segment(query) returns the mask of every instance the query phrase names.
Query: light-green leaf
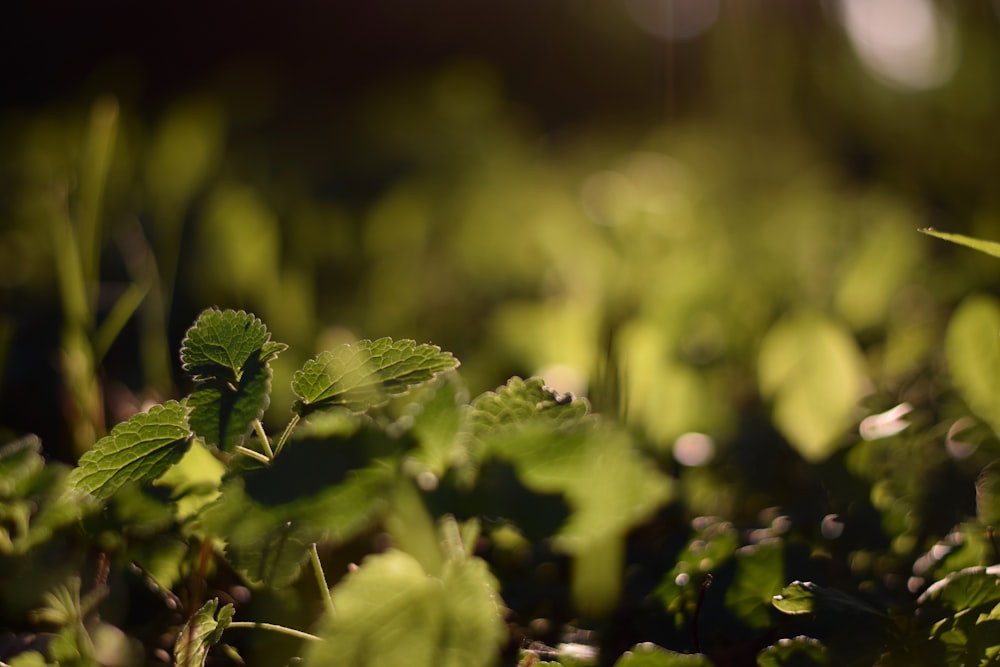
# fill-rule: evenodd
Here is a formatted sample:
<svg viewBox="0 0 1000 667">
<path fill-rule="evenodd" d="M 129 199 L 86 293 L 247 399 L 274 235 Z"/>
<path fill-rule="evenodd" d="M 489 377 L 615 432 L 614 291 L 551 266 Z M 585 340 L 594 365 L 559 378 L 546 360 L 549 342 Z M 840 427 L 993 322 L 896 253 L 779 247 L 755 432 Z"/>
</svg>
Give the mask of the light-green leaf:
<svg viewBox="0 0 1000 667">
<path fill-rule="evenodd" d="M 960 234 L 940 232 L 931 228 L 926 228 L 919 231 L 925 234 L 963 246 L 974 249 L 989 255 L 1000 258 L 1000 243 L 980 239 Z"/>
<path fill-rule="evenodd" d="M 240 380 L 235 384 L 214 380 L 206 382 L 189 396 L 187 401 L 191 409 L 189 421 L 192 428 L 208 445 L 216 446 L 225 451 L 230 451 L 236 446 L 242 444 L 252 429 L 254 421 L 262 417 L 270 402 L 271 367 L 252 358 L 245 364 Z"/>
<path fill-rule="evenodd" d="M 284 344 L 272 342 L 266 326 L 255 316 L 244 311 L 222 310 L 213 308 L 204 311 L 188 330 L 181 348 L 182 367 L 196 380 L 216 379 L 229 382 L 238 382 L 242 376 L 244 367 L 251 360 L 265 364 L 286 348 Z"/>
<path fill-rule="evenodd" d="M 794 315 L 776 324 L 766 335 L 759 352 L 759 383 L 762 395 L 774 401 L 774 423 L 807 461 L 820 462 L 831 454 L 852 423 L 854 410 L 863 388 L 863 357 L 854 338 L 843 326 L 821 315 L 803 313 Z"/>
<path fill-rule="evenodd" d="M 430 576 L 413 556 L 397 549 L 365 558 L 358 570 L 348 575 L 332 592 L 336 617 L 327 620 L 327 628 L 321 634 L 325 642 L 310 644 L 305 663 L 316 666 L 333 664 L 408 665 L 414 667 L 486 667 L 498 663 L 500 646 L 506 635 L 503 619 L 503 606 L 495 593 L 496 582 L 483 561 L 475 558 L 448 561 L 441 577 Z"/>
<path fill-rule="evenodd" d="M 219 600 L 215 598 L 207 602 L 191 617 L 178 634 L 174 647 L 175 667 L 203 667 L 208 655 L 209 649 L 220 641 L 222 633 L 230 624 L 235 611 L 233 604 L 227 604 L 218 610 Z"/>
<path fill-rule="evenodd" d="M 103 499 L 108 498 L 124 485 L 131 482 L 143 483 L 155 480 L 182 457 L 186 450 L 191 433 L 187 420 L 189 409 L 185 404 L 172 401 L 156 406 L 145 413 L 140 413 L 114 427 L 111 433 L 98 441 L 80 460 L 77 468 L 70 474 L 69 483 L 77 489 Z"/>
<path fill-rule="evenodd" d="M 630 650 L 626 652 L 614 663 L 614 667 L 713 667 L 713 663 L 708 657 L 701 653 L 693 654 L 683 654 L 663 648 L 651 643 L 643 643 L 635 646 Z"/>
<path fill-rule="evenodd" d="M 401 395 L 418 385 L 430 381 L 442 372 L 456 368 L 460 363 L 450 354 L 431 344 L 418 344 L 411 340 L 393 341 L 387 337 L 373 341 L 364 340 L 324 352 L 309 361 L 293 376 L 292 389 L 299 398 L 295 406 L 302 416 L 319 409 L 341 406 L 355 412 L 364 412 L 387 402 L 391 397 Z"/>
<path fill-rule="evenodd" d="M 1000 434 L 1000 306 L 994 298 L 986 296 L 973 296 L 964 300 L 952 316 L 947 329 L 945 347 L 947 358 L 954 383 L 971 410 L 988 423 L 995 433 Z"/>
<path fill-rule="evenodd" d="M 847 613 L 883 616 L 881 612 L 862 600 L 839 590 L 823 587 L 811 582 L 794 581 L 771 599 L 774 607 L 783 613 L 791 615 L 800 615 L 821 612 Z"/>
</svg>

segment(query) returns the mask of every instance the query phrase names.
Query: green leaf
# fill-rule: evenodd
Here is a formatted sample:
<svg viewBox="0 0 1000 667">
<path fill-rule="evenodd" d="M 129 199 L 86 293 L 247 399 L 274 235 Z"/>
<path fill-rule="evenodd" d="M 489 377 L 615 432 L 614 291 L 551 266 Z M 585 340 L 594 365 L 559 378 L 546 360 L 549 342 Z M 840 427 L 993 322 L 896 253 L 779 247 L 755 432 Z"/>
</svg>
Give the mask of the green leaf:
<svg viewBox="0 0 1000 667">
<path fill-rule="evenodd" d="M 925 604 L 931 601 L 935 601 L 951 609 L 958 611 L 984 604 L 1000 602 L 1000 564 L 988 567 L 970 567 L 950 574 L 928 587 L 918 599 L 918 604 Z"/>
<path fill-rule="evenodd" d="M 963 246 L 974 249 L 994 257 L 1000 257 L 1000 243 L 980 239 L 960 234 L 949 233 L 936 231 L 932 227 L 918 230 L 925 234 Z"/>
<path fill-rule="evenodd" d="M 809 462 L 821 462 L 832 453 L 853 422 L 855 408 L 863 387 L 863 358 L 853 337 L 843 326 L 821 315 L 800 313 L 780 321 L 767 334 L 761 344 L 758 361 L 760 393 L 774 401 L 773 417 L 775 424 L 799 453 Z"/>
<path fill-rule="evenodd" d="M 713 663 L 705 654 L 684 654 L 672 651 L 655 645 L 651 643 L 643 643 L 636 645 L 624 654 L 614 663 L 614 667 L 713 667 Z"/>
<path fill-rule="evenodd" d="M 819 640 L 800 635 L 792 638 L 784 638 L 760 651 L 757 656 L 757 667 L 810 667 L 816 665 L 824 665 L 829 663 L 829 657 L 827 649 Z"/>
<path fill-rule="evenodd" d="M 995 299 L 985 296 L 974 296 L 964 300 L 951 317 L 946 334 L 945 349 L 954 384 L 971 410 L 988 423 L 996 434 L 1000 434 L 1000 305 Z"/>
<path fill-rule="evenodd" d="M 71 472 L 69 482 L 77 489 L 105 500 L 127 483 L 143 483 L 155 480 L 184 455 L 191 433 L 187 420 L 189 409 L 186 404 L 170 401 L 162 405 L 155 406 L 145 413 L 140 413 L 114 427 L 109 435 L 102 438 L 80 460 L 77 468 Z"/>
<path fill-rule="evenodd" d="M 222 310 L 213 308 L 204 311 L 188 330 L 182 343 L 181 352 L 182 367 L 196 380 L 217 379 L 232 382 L 239 381 L 245 364 L 252 358 L 264 364 L 285 349 L 286 345 L 270 342 L 270 334 L 264 324 L 253 315 L 244 311 Z"/>
<path fill-rule="evenodd" d="M 503 386 L 492 392 L 485 393 L 476 398 L 471 405 L 470 423 L 476 436 L 485 437 L 500 428 L 520 425 L 530 419 L 541 418 L 554 423 L 577 424 L 589 413 L 589 405 L 585 399 L 567 397 L 561 396 L 545 386 L 542 378 L 531 378 L 525 381 L 518 377 L 513 377 Z"/>
<path fill-rule="evenodd" d="M 188 398 L 191 413 L 189 421 L 194 432 L 205 440 L 206 444 L 230 451 L 245 440 L 256 420 L 262 417 L 270 402 L 271 361 L 288 346 L 270 340 L 270 333 L 259 319 L 244 311 L 210 309 L 203 312 L 189 329 L 182 344 L 181 357 L 183 366 L 200 385 Z"/>
<path fill-rule="evenodd" d="M 356 571 L 349 575 L 331 591 L 337 616 L 327 620 L 327 627 L 320 634 L 326 641 L 310 645 L 305 658 L 308 665 L 346 664 L 407 665 L 414 667 L 487 667 L 498 662 L 500 645 L 506 638 L 502 605 L 495 592 L 496 583 L 485 564 L 476 558 L 449 561 L 440 578 L 428 575 L 415 558 L 401 551 L 391 551 L 367 557 Z"/>
<path fill-rule="evenodd" d="M 175 667 L 203 667 L 207 658 L 209 649 L 220 641 L 223 631 L 229 626 L 235 611 L 233 604 L 228 604 L 219 609 L 219 600 L 215 598 L 207 602 L 191 617 L 178 634 L 174 647 Z"/>
<path fill-rule="evenodd" d="M 348 441 L 300 441 L 285 450 L 270 467 L 258 469 L 225 482 L 219 500 L 202 510 L 201 521 L 207 530 L 225 540 L 226 558 L 237 571 L 249 581 L 277 588 L 296 580 L 308 556 L 310 544 L 324 540 L 341 543 L 372 525 L 385 512 L 388 492 L 395 477 L 395 467 L 377 460 L 358 463 L 358 467 L 345 470 L 330 460 L 330 452 L 338 445 L 345 449 L 364 445 L 362 433 Z"/>
<path fill-rule="evenodd" d="M 751 628 L 764 629 L 771 625 L 771 607 L 773 596 L 781 590 L 784 580 L 784 556 L 783 543 L 779 540 L 773 538 L 754 545 L 744 547 L 736 552 L 736 572 L 732 585 L 726 590 L 725 599 L 726 607 Z"/>
<path fill-rule="evenodd" d="M 324 352 L 309 361 L 293 375 L 292 389 L 299 398 L 295 408 L 302 416 L 319 409 L 341 406 L 355 412 L 363 412 L 383 404 L 391 397 L 401 395 L 418 385 L 430 381 L 442 372 L 456 368 L 460 363 L 450 354 L 433 345 L 417 344 L 411 340 L 393 341 L 387 337 L 373 341 L 364 340 Z"/>
<path fill-rule="evenodd" d="M 202 438 L 206 444 L 228 451 L 243 443 L 253 428 L 254 421 L 262 417 L 270 402 L 271 368 L 256 359 L 251 359 L 245 365 L 238 384 L 213 380 L 206 382 L 204 387 L 196 390 L 186 400 L 191 409 L 189 422 L 194 432 Z"/>
<path fill-rule="evenodd" d="M 785 614 L 794 615 L 828 612 L 862 614 L 884 616 L 881 612 L 862 600 L 838 590 L 819 586 L 811 582 L 795 581 L 782 589 L 780 593 L 773 596 L 772 603 L 774 607 Z"/>
</svg>

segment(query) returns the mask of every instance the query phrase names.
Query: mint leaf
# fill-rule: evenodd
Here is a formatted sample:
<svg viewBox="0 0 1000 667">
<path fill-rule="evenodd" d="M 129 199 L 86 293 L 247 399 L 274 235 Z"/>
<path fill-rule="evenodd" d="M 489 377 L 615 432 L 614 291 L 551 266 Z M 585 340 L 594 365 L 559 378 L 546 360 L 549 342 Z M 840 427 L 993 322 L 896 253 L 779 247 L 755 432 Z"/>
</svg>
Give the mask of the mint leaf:
<svg viewBox="0 0 1000 667">
<path fill-rule="evenodd" d="M 195 390 L 186 400 L 191 408 L 189 422 L 194 432 L 204 439 L 206 444 L 216 446 L 225 451 L 230 451 L 245 440 L 252 429 L 253 422 L 262 417 L 270 402 L 271 369 L 259 359 L 252 358 L 244 365 L 241 377 L 237 384 L 213 380 L 203 383 L 207 386 Z"/>
<path fill-rule="evenodd" d="M 812 582 L 793 581 L 772 598 L 772 605 L 781 612 L 790 615 L 799 615 L 824 612 L 862 614 L 867 615 L 884 616 L 881 612 L 862 600 L 839 590 L 820 586 Z"/>
<path fill-rule="evenodd" d="M 933 600 L 951 609 L 958 611 L 983 604 L 1000 602 L 1000 565 L 985 567 L 979 566 L 966 568 L 952 573 L 928 587 L 918 599 L 918 604 L 925 604 L 929 601 Z"/>
<path fill-rule="evenodd" d="M 189 329 L 182 343 L 181 358 L 183 368 L 196 380 L 215 379 L 230 382 L 237 382 L 241 379 L 245 365 L 252 360 L 265 364 L 286 348 L 284 344 L 271 342 L 269 333 L 265 325 L 253 315 L 244 311 L 220 310 L 212 308 L 203 312 Z"/>
<path fill-rule="evenodd" d="M 189 409 L 185 404 L 171 401 L 152 408 L 146 413 L 140 413 L 114 427 L 111 433 L 98 441 L 91 450 L 82 456 L 77 467 L 70 474 L 69 483 L 77 489 L 104 500 L 129 482 L 145 483 L 156 479 L 181 458 L 187 449 L 188 439 L 192 434 L 187 421 Z"/>
<path fill-rule="evenodd" d="M 309 361 L 293 376 L 292 389 L 299 398 L 295 408 L 302 416 L 319 409 L 341 406 L 359 413 L 383 404 L 391 397 L 404 394 L 414 386 L 430 381 L 440 373 L 457 367 L 460 363 L 450 354 L 433 345 L 417 344 L 411 340 L 393 341 L 387 337 L 373 341 L 365 340 L 324 352 Z"/>
<path fill-rule="evenodd" d="M 475 434 L 481 436 L 494 432 L 497 428 L 520 424 L 526 420 L 539 417 L 555 423 L 576 423 L 589 413 L 589 406 L 586 400 L 559 395 L 545 386 L 542 378 L 531 378 L 525 381 L 518 377 L 513 377 L 503 386 L 494 391 L 482 394 L 473 401 L 470 419 Z"/>
<path fill-rule="evenodd" d="M 272 341 L 265 325 L 257 317 L 243 311 L 209 309 L 203 312 L 188 331 L 181 349 L 182 365 L 200 385 L 189 397 L 188 403 L 191 408 L 190 424 L 194 432 L 205 440 L 206 444 L 228 451 L 241 444 L 251 430 L 254 421 L 262 417 L 270 402 L 271 369 L 268 363 L 288 346 Z"/>
<path fill-rule="evenodd" d="M 230 624 L 235 611 L 233 604 L 227 604 L 218 610 L 219 600 L 215 598 L 207 602 L 191 617 L 178 634 L 174 647 L 175 667 L 203 667 L 208 655 L 209 649 L 220 641 L 222 633 Z"/>
</svg>

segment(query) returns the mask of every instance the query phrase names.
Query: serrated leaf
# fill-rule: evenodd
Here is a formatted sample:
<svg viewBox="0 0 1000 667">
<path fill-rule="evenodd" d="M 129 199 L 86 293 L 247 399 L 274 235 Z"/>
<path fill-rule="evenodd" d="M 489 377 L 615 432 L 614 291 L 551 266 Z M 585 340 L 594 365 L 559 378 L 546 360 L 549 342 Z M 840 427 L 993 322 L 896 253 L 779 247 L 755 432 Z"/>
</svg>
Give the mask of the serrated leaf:
<svg viewBox="0 0 1000 667">
<path fill-rule="evenodd" d="M 1000 257 L 1000 243 L 976 238 L 960 234 L 940 232 L 931 228 L 919 229 L 919 231 L 927 235 L 951 242 L 959 245 L 974 249 L 994 257 Z"/>
<path fill-rule="evenodd" d="M 178 634 L 174 647 L 175 667 L 203 667 L 211 647 L 219 642 L 223 632 L 230 624 L 235 611 L 233 604 L 227 604 L 219 609 L 219 600 L 215 598 L 207 602 L 191 617 Z"/>
<path fill-rule="evenodd" d="M 954 384 L 971 410 L 988 423 L 995 433 L 1000 434 L 1000 403 L 997 399 L 1000 394 L 1000 305 L 994 298 L 985 296 L 974 296 L 964 300 L 953 314 L 947 328 L 945 344 L 946 355 Z"/>
<path fill-rule="evenodd" d="M 589 414 L 589 405 L 585 399 L 561 396 L 545 386 L 542 378 L 531 378 L 525 381 L 518 377 L 513 377 L 503 386 L 494 391 L 485 393 L 476 398 L 471 405 L 470 420 L 475 435 L 481 437 L 493 432 L 502 427 L 522 424 L 529 419 L 542 418 L 555 423 L 575 424 Z"/>
<path fill-rule="evenodd" d="M 181 348 L 182 367 L 196 380 L 216 379 L 227 382 L 238 382 L 242 375 L 244 367 L 251 359 L 264 364 L 286 348 L 284 344 L 270 341 L 270 334 L 262 321 L 246 311 L 220 310 L 212 308 L 203 312 L 188 330 Z"/>
<path fill-rule="evenodd" d="M 635 646 L 624 654 L 614 663 L 614 667 L 713 667 L 713 662 L 705 655 L 700 653 L 694 654 L 684 654 L 666 649 L 651 643 L 642 643 Z"/>
<path fill-rule="evenodd" d="M 854 419 L 854 411 L 863 387 L 863 358 L 854 337 L 842 325 L 817 314 L 796 314 L 777 323 L 767 334 L 761 344 L 758 361 L 760 393 L 774 401 L 773 419 L 775 424 L 799 453 L 809 462 L 821 462 L 832 453 Z"/>
<path fill-rule="evenodd" d="M 391 397 L 404 394 L 413 387 L 431 380 L 442 372 L 456 368 L 460 363 L 450 354 L 433 345 L 417 344 L 411 340 L 393 341 L 387 337 L 373 341 L 364 340 L 324 352 L 309 361 L 293 375 L 292 389 L 299 398 L 295 407 L 300 414 L 305 415 L 316 410 L 340 406 L 355 412 L 363 412 L 383 404 Z"/>
<path fill-rule="evenodd" d="M 791 638 L 784 638 L 760 651 L 757 656 L 757 667 L 805 667 L 828 664 L 829 656 L 826 647 L 818 640 L 801 635 Z"/>
<path fill-rule="evenodd" d="M 238 384 L 211 380 L 188 396 L 187 402 L 191 409 L 189 422 L 194 432 L 205 440 L 207 444 L 229 452 L 237 445 L 241 445 L 252 429 L 254 421 L 262 417 L 270 402 L 270 384 L 272 372 L 269 366 L 260 362 L 257 358 L 251 357 L 244 366 Z"/>
<path fill-rule="evenodd" d="M 127 483 L 143 483 L 155 480 L 182 457 L 186 450 L 191 433 L 187 420 L 189 408 L 184 404 L 171 401 L 161 405 L 155 406 L 145 413 L 140 413 L 114 427 L 111 433 L 98 441 L 93 448 L 82 456 L 76 469 L 70 475 L 69 484 L 77 489 L 105 500 Z"/>
<path fill-rule="evenodd" d="M 883 616 L 881 612 L 862 600 L 839 590 L 823 587 L 811 582 L 794 581 L 772 598 L 772 605 L 783 613 L 791 615 L 801 615 L 819 612 L 850 613 Z"/>
</svg>

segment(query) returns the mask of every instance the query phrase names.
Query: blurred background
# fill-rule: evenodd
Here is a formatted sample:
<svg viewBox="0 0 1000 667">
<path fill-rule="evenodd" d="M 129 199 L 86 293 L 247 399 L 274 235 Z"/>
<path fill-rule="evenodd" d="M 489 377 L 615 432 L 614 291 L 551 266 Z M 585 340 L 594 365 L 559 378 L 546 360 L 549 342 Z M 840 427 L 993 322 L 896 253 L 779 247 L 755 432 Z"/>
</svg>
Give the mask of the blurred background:
<svg viewBox="0 0 1000 667">
<path fill-rule="evenodd" d="M 8 436 L 37 432 L 53 458 L 72 461 L 109 427 L 149 402 L 184 392 L 176 350 L 198 312 L 211 305 L 251 310 L 291 349 L 276 362 L 274 423 L 288 415 L 290 373 L 317 351 L 349 338 L 391 336 L 433 342 L 457 354 L 472 394 L 496 387 L 512 375 L 542 375 L 555 388 L 589 396 L 599 410 L 619 414 L 656 451 L 686 466 L 699 466 L 762 439 L 817 462 L 845 443 L 863 416 L 901 404 L 934 405 L 944 324 L 954 303 L 970 291 L 995 288 L 996 264 L 918 234 L 921 226 L 1000 239 L 1000 3 L 920 0 L 595 0 L 150 3 L 38 1 L 6 4 L 0 24 L 0 360 L 0 421 Z M 713 491 L 704 509 L 722 512 L 739 501 Z"/>
</svg>

